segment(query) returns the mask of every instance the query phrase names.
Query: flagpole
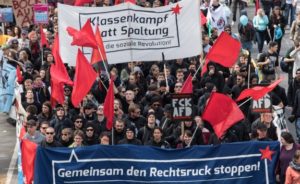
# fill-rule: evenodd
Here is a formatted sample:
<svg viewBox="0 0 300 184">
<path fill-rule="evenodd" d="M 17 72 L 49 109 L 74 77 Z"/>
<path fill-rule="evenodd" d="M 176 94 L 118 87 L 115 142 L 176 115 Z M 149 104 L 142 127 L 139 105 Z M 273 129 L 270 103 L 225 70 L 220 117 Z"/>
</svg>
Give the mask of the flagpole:
<svg viewBox="0 0 300 184">
<path fill-rule="evenodd" d="M 197 123 L 196 129 L 195 129 L 190 142 L 189 143 L 187 147 L 190 147 L 193 140 L 196 134 L 196 132 L 197 132 L 199 127 Z"/>
<path fill-rule="evenodd" d="M 237 106 L 239 107 L 243 106 L 245 104 L 253 98 L 251 97 L 247 99 L 247 100 Z"/>
<path fill-rule="evenodd" d="M 247 88 L 250 88 L 250 79 L 251 65 L 251 53 L 248 49 L 247 52 L 248 50 L 248 56 L 247 60 L 248 60 L 247 64 L 248 72 L 248 84 Z"/>
<path fill-rule="evenodd" d="M 162 53 L 162 60 L 164 64 L 164 73 L 166 82 L 166 86 L 169 91 L 169 86 L 167 76 L 166 67 L 165 56 L 163 52 Z"/>
<path fill-rule="evenodd" d="M 114 145 L 114 126 L 112 126 L 112 145 Z"/>
<path fill-rule="evenodd" d="M 200 65 L 198 68 L 192 78 L 192 81 L 195 79 L 197 74 L 203 66 L 203 65 L 202 61 Z M 202 60 L 200 56 L 200 62 Z M 206 58 L 205 56 L 204 60 L 205 62 L 205 58 Z"/>
<path fill-rule="evenodd" d="M 166 123 L 168 119 L 169 118 L 166 118 L 162 126 L 162 129 L 164 129 Z"/>
</svg>

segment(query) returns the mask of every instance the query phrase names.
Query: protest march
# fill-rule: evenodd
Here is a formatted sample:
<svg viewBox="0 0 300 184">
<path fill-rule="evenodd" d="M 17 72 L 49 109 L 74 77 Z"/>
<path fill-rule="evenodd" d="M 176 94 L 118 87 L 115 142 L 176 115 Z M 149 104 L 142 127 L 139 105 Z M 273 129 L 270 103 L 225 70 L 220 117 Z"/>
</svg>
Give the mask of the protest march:
<svg viewBox="0 0 300 184">
<path fill-rule="evenodd" d="M 17 182 L 29 184 L 94 183 L 163 183 L 284 184 L 300 184 L 300 63 L 300 3 L 296 0 L 271 1 L 265 0 L 82 0 L 0 0 L 0 113 L 15 125 L 18 173 Z M 14 183 L 11 176 L 5 183 Z"/>
</svg>

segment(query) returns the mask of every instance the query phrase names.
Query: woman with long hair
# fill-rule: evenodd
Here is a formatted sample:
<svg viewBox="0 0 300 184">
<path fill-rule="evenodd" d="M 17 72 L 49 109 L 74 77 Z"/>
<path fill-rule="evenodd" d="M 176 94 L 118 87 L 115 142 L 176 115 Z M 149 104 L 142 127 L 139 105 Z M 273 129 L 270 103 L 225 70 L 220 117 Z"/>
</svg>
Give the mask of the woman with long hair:
<svg viewBox="0 0 300 184">
<path fill-rule="evenodd" d="M 280 54 L 281 44 L 282 38 L 285 32 L 285 25 L 286 25 L 284 17 L 282 14 L 280 7 L 276 6 L 273 9 L 272 13 L 270 17 L 269 29 L 270 31 L 271 39 L 278 43 L 278 51 L 277 49 L 278 54 Z M 281 35 L 280 35 L 279 31 L 280 32 L 281 30 Z"/>
<path fill-rule="evenodd" d="M 258 52 L 262 54 L 264 43 L 267 39 L 268 34 L 267 31 L 268 26 L 269 22 L 269 21 L 268 17 L 265 14 L 263 9 L 258 9 L 257 14 L 254 18 L 253 21 L 253 25 L 256 31 L 256 37 L 258 48 Z"/>
<path fill-rule="evenodd" d="M 285 174 L 290 162 L 291 162 L 296 151 L 299 146 L 296 144 L 294 139 L 292 135 L 288 132 L 282 132 L 281 136 L 280 141 L 282 145 L 281 149 L 280 154 L 277 171 L 276 173 L 277 175 L 277 180 L 282 184 L 284 184 L 286 176 Z"/>
</svg>

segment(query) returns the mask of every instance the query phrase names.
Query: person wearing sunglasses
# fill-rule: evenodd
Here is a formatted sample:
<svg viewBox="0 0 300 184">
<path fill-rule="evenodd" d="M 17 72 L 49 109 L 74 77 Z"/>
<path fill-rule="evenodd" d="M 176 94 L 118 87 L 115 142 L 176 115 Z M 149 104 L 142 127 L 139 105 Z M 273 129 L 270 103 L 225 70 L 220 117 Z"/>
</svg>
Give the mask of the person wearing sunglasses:
<svg viewBox="0 0 300 184">
<path fill-rule="evenodd" d="M 85 136 L 86 140 L 85 141 L 86 145 L 93 145 L 98 144 L 98 135 L 96 135 L 95 128 L 92 122 L 88 122 L 85 129 Z"/>
<path fill-rule="evenodd" d="M 60 142 L 59 142 L 54 139 L 55 133 L 55 131 L 53 127 L 48 127 L 45 132 L 46 132 L 46 134 L 45 138 L 41 143 L 41 147 L 60 147 L 62 146 Z"/>
</svg>

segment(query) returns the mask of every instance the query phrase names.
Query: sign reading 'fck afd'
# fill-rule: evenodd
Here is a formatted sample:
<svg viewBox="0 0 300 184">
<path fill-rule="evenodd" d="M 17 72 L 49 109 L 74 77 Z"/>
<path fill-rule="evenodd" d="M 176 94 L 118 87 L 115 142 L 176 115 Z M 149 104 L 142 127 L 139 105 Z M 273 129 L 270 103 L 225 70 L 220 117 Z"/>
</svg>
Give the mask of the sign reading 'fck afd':
<svg viewBox="0 0 300 184">
<path fill-rule="evenodd" d="M 193 116 L 193 111 L 192 104 L 193 106 L 192 99 L 192 95 L 190 94 L 172 94 L 172 106 L 174 110 L 173 111 L 173 120 L 181 120 L 188 121 L 192 120 Z"/>
<path fill-rule="evenodd" d="M 149 61 L 162 60 L 162 51 L 166 60 L 188 57 L 199 55 L 202 47 L 201 40 L 199 1 L 189 0 L 184 0 L 174 4 L 157 8 L 145 8 L 134 5 L 130 3 L 124 3 L 116 6 L 106 7 L 76 7 L 59 4 L 58 8 L 59 24 L 60 52 L 63 60 L 71 65 L 75 66 L 77 47 L 71 45 L 72 39 L 66 31 L 67 27 L 72 27 L 79 30 L 89 20 L 95 33 L 96 26 L 99 27 L 106 51 L 109 64 L 121 63 L 133 61 Z M 87 58 L 91 58 L 92 49 L 86 47 L 82 50 Z"/>
</svg>

